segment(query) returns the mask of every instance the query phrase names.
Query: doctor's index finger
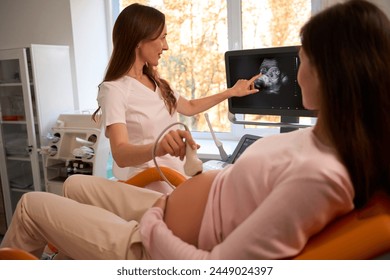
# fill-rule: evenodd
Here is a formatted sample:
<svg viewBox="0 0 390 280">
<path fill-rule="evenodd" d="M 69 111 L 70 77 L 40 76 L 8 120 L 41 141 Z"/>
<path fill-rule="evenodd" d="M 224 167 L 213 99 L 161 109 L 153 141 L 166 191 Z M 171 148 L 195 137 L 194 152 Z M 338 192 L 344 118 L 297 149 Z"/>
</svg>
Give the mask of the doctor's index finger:
<svg viewBox="0 0 390 280">
<path fill-rule="evenodd" d="M 257 79 L 263 75 L 264 74 L 260 73 L 252 77 L 249 81 L 251 83 L 252 83 Z"/>
</svg>

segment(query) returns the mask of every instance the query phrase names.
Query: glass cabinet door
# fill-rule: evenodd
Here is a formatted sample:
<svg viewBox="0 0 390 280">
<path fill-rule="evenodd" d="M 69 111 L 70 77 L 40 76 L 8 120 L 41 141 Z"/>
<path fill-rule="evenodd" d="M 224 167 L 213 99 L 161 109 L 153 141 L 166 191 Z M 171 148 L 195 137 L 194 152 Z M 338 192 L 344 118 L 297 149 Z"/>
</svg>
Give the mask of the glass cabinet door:
<svg viewBox="0 0 390 280">
<path fill-rule="evenodd" d="M 31 78 L 31 68 L 29 64 L 28 49 L 18 49 L 14 50 L 6 50 L 0 51 L 0 160 L 1 166 L 0 168 L 5 207 L 14 210 L 18 201 L 22 194 L 28 191 L 41 190 L 41 186 L 40 169 L 39 165 L 40 160 L 36 150 L 39 138 L 36 134 L 34 111 L 34 93 L 33 82 Z M 11 218 L 9 210 L 7 216 L 8 223 Z"/>
</svg>

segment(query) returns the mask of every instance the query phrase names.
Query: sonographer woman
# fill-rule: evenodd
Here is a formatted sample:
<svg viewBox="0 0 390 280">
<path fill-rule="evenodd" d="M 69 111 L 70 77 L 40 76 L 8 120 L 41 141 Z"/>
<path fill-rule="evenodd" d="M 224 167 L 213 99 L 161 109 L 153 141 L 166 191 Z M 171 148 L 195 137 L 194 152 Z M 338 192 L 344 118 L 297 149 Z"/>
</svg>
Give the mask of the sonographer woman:
<svg viewBox="0 0 390 280">
<path fill-rule="evenodd" d="M 188 100 L 177 92 L 173 91 L 168 82 L 159 76 L 156 68 L 164 51 L 168 50 L 167 33 L 164 14 L 154 8 L 138 4 L 132 4 L 124 9 L 117 18 L 113 31 L 113 52 L 103 81 L 99 88 L 98 103 L 102 111 L 102 117 L 114 160 L 113 173 L 118 179 L 125 180 L 144 169 L 155 165 L 152 160 L 152 146 L 163 129 L 178 121 L 177 113 L 188 116 L 192 116 L 208 109 L 232 96 L 241 96 L 256 93 L 256 89 L 250 88 L 255 78 L 248 80 L 240 80 L 231 88 L 221 93 L 208 96 L 200 99 Z M 196 149 L 196 145 L 190 134 L 179 126 L 173 128 L 159 143 L 157 147 L 158 165 L 171 167 L 184 174 L 183 167 L 183 159 L 185 155 L 185 147 L 183 139 L 185 139 Z M 160 182 L 148 187 L 165 192 L 172 191 L 167 185 L 163 190 Z"/>
</svg>

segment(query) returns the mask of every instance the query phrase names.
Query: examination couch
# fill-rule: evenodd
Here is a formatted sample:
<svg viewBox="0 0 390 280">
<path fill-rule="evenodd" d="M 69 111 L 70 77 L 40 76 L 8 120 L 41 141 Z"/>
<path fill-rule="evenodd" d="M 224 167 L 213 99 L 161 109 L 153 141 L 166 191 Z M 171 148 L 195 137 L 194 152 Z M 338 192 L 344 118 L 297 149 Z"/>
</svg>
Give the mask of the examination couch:
<svg viewBox="0 0 390 280">
<path fill-rule="evenodd" d="M 298 255 L 293 257 L 294 260 L 356 260 L 379 259 L 390 259 L 390 196 L 384 192 L 377 192 L 365 207 L 361 209 L 356 209 L 338 218 L 325 227 L 321 232 L 311 238 L 303 249 Z M 142 188 L 153 181 L 164 180 L 156 168 L 150 168 L 125 182 Z M 0 259 L 37 259 L 28 253 L 15 248 L 2 248 L 0 251 Z M 178 186 L 186 180 L 185 176 L 171 169 L 164 167 L 160 167 L 163 174 L 174 186 Z"/>
</svg>

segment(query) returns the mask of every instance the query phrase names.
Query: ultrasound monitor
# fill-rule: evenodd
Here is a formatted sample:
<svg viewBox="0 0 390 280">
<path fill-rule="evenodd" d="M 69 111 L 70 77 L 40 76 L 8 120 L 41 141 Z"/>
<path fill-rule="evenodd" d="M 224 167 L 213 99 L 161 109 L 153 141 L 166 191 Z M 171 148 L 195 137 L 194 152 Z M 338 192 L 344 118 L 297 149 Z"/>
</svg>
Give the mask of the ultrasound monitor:
<svg viewBox="0 0 390 280">
<path fill-rule="evenodd" d="M 259 93 L 254 94 L 243 97 L 235 97 L 229 98 L 228 104 L 229 108 L 229 113 L 234 114 L 278 115 L 284 117 L 315 117 L 315 112 L 304 108 L 302 104 L 301 90 L 297 81 L 297 74 L 299 65 L 298 46 L 290 46 L 286 47 L 281 47 L 257 49 L 241 50 L 229 51 L 225 53 L 225 61 L 227 84 L 230 89 L 239 79 L 248 79 L 259 73 L 264 74 L 254 82 L 255 87 L 261 90 Z"/>
</svg>

